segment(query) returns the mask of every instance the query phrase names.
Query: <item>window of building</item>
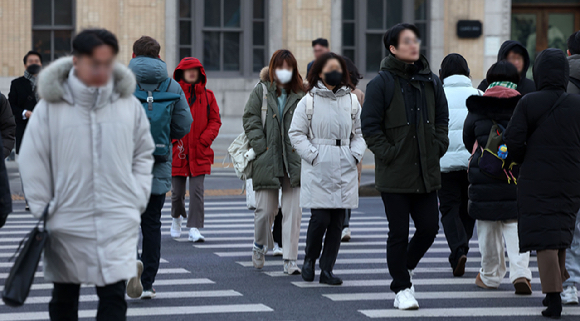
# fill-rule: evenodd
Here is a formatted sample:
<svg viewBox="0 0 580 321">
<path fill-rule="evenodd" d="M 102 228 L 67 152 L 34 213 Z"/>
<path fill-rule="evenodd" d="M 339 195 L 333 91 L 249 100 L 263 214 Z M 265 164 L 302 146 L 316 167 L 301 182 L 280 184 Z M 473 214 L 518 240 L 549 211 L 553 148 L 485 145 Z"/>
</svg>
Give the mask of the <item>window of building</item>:
<svg viewBox="0 0 580 321">
<path fill-rule="evenodd" d="M 72 50 L 72 39 L 74 31 L 74 0 L 34 0 L 32 5 L 33 9 L 32 42 L 33 40 L 32 48 L 42 54 L 43 61 L 48 62 L 70 54 Z"/>
<path fill-rule="evenodd" d="M 266 41 L 266 23 L 267 1 L 263 0 L 244 1 L 240 0 L 180 0 L 179 18 L 179 51 L 180 59 L 185 57 L 192 56 L 199 58 L 208 72 L 215 72 L 225 74 L 239 74 L 251 77 L 253 72 L 259 72 L 264 65 L 267 58 Z"/>
<path fill-rule="evenodd" d="M 416 0 L 412 1 L 394 0 L 343 0 L 342 17 L 342 53 L 353 60 L 362 72 L 371 74 L 376 73 L 379 69 L 381 61 L 388 53 L 383 44 L 383 36 L 387 29 L 398 23 L 405 22 L 413 23 L 419 28 L 421 36 L 421 53 L 426 54 L 428 50 L 427 32 L 428 18 L 428 0 Z"/>
</svg>

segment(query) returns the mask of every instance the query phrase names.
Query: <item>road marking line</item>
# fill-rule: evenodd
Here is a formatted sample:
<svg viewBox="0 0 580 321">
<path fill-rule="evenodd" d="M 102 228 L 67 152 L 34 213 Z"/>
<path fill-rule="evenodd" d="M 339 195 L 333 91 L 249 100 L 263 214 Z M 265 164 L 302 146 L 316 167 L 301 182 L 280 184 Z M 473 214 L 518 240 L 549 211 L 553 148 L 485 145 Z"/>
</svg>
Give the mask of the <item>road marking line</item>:
<svg viewBox="0 0 580 321">
<path fill-rule="evenodd" d="M 155 282 L 156 287 L 160 286 L 181 285 L 190 285 L 211 284 L 215 284 L 215 282 L 209 279 L 205 278 L 199 278 L 195 279 L 179 279 L 157 280 Z M 49 290 L 53 288 L 53 283 L 39 283 L 32 285 L 31 290 Z M 90 285 L 82 285 L 83 288 L 88 287 L 95 287 Z M 0 286 L 0 291 L 4 290 L 4 285 Z"/>
<path fill-rule="evenodd" d="M 413 285 L 435 286 L 440 285 L 471 285 L 475 286 L 475 278 L 431 278 L 423 279 L 413 278 Z M 370 287 L 383 286 L 388 287 L 392 280 L 390 279 L 376 279 L 374 280 L 349 280 L 343 281 L 342 287 Z M 300 288 L 334 287 L 330 285 L 313 282 L 297 281 L 290 283 Z M 539 278 L 533 278 L 531 281 L 532 284 L 540 284 Z M 510 279 L 504 278 L 501 283 L 504 284 L 511 284 Z"/>
<path fill-rule="evenodd" d="M 506 298 L 516 299 L 543 298 L 545 295 L 538 291 L 535 292 L 531 295 L 517 295 L 512 292 L 514 291 L 480 290 L 482 291 L 444 291 L 422 292 L 416 292 L 415 297 L 417 299 L 483 299 Z M 321 295 L 333 301 L 362 301 L 385 300 L 394 300 L 396 294 L 392 292 L 382 292 L 372 293 L 366 292 L 364 293 L 349 293 L 325 294 Z"/>
<path fill-rule="evenodd" d="M 171 275 L 172 274 L 188 274 L 192 272 L 182 268 L 170 268 L 164 269 L 166 268 L 160 268 L 157 273 L 158 275 L 163 274 Z M 36 272 L 34 278 L 39 278 L 44 277 L 44 273 L 40 271 L 41 272 Z M 8 277 L 9 273 L 0 273 L 0 279 L 5 279 Z"/>
<path fill-rule="evenodd" d="M 339 255 L 342 254 L 386 254 L 386 248 L 370 249 L 345 249 L 341 248 L 339 251 Z M 215 254 L 220 257 L 236 257 L 251 256 L 253 252 L 249 251 L 244 251 L 240 252 L 215 252 Z M 450 249 L 446 247 L 440 248 L 433 247 L 429 249 L 429 253 L 450 253 Z M 479 248 L 470 249 L 470 252 L 479 252 Z"/>
<path fill-rule="evenodd" d="M 370 318 L 408 318 L 431 317 L 488 317 L 511 316 L 541 316 L 541 311 L 546 308 L 532 307 L 490 307 L 480 308 L 472 307 L 470 308 L 448 308 L 422 309 L 414 311 L 405 311 L 393 309 L 359 310 L 359 312 Z M 573 316 L 580 315 L 580 308 L 574 307 L 565 307 L 561 316 Z"/>
<path fill-rule="evenodd" d="M 333 272 L 335 274 L 340 275 L 379 274 L 388 274 L 388 268 L 378 268 L 376 269 L 334 269 Z M 434 267 L 432 268 L 416 268 L 414 271 L 415 274 L 426 273 L 447 273 L 451 274 L 452 272 L 451 267 Z M 265 274 L 272 277 L 277 277 L 288 276 L 285 274 L 281 271 L 269 271 L 267 272 L 262 272 Z M 480 271 L 480 267 L 466 267 L 465 270 L 468 273 L 476 273 Z M 538 267 L 530 267 L 531 272 L 538 272 Z"/>
</svg>

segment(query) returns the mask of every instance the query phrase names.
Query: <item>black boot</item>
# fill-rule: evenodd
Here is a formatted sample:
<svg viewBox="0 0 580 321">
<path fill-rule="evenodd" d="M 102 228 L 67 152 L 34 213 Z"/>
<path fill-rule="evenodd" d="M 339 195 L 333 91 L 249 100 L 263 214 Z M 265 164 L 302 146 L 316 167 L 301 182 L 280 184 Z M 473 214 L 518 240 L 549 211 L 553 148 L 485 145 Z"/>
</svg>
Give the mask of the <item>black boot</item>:
<svg viewBox="0 0 580 321">
<path fill-rule="evenodd" d="M 340 285 L 344 282 L 339 278 L 335 276 L 332 272 L 333 271 L 322 271 L 320 277 L 319 283 L 321 283 L 331 285 Z"/>
<path fill-rule="evenodd" d="M 547 293 L 547 295 L 545 301 L 547 298 L 548 308 L 545 310 L 541 312 L 544 317 L 548 317 L 554 319 L 560 319 L 562 310 L 562 304 L 560 294 L 561 293 L 555 292 L 551 293 Z"/>
<path fill-rule="evenodd" d="M 305 258 L 303 265 L 301 274 L 304 281 L 311 282 L 314 280 L 315 275 L 315 271 L 314 266 L 315 266 L 315 262 L 309 258 Z"/>
</svg>

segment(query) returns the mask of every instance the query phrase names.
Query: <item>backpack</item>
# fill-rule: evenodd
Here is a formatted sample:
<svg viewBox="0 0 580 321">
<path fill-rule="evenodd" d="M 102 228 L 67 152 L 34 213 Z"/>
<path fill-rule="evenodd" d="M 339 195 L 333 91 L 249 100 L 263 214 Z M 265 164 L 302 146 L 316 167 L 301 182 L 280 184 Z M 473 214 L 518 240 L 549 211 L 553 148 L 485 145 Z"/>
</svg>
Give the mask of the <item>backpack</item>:
<svg viewBox="0 0 580 321">
<path fill-rule="evenodd" d="M 508 151 L 503 140 L 503 134 L 505 130 L 504 126 L 503 126 L 492 119 L 493 124 L 491 128 L 485 148 L 481 147 L 481 155 L 478 161 L 478 165 L 481 172 L 490 177 L 500 180 L 505 181 L 509 184 L 512 182 L 517 185 L 517 178 L 519 174 L 520 165 L 510 159 Z M 506 158 L 499 155 L 505 152 L 507 156 Z M 500 151 L 501 147 L 505 147 L 505 151 Z"/>
<path fill-rule="evenodd" d="M 167 92 L 172 79 L 168 79 L 158 84 L 157 88 L 152 91 L 144 90 L 138 83 L 134 95 L 142 104 L 150 123 L 151 134 L 155 143 L 155 150 L 153 154 L 155 159 L 155 163 L 168 162 L 171 151 L 172 144 L 170 135 L 171 127 L 170 129 L 172 115 L 174 106 L 181 97 L 179 94 Z"/>
<path fill-rule="evenodd" d="M 312 93 L 309 93 L 306 97 L 306 114 L 308 119 L 309 125 L 309 131 L 308 138 L 313 140 L 312 125 L 312 118 L 314 110 L 314 97 Z M 350 95 L 351 99 L 351 117 L 352 121 L 351 132 L 351 138 L 356 134 L 356 130 L 355 126 L 356 116 L 358 112 L 358 108 L 357 105 L 358 99 L 356 95 L 351 93 Z"/>
<path fill-rule="evenodd" d="M 244 156 L 251 148 L 249 140 L 243 131 L 231 144 L 228 148 L 228 154 L 233 163 L 233 167 L 237 177 L 243 180 L 251 178 L 252 171 L 252 167 L 246 157 Z M 261 112 L 261 116 L 262 126 L 265 127 L 265 123 L 267 110 L 267 88 L 265 84 L 261 83 L 263 90 Z M 256 87 L 261 84 L 257 83 Z"/>
</svg>

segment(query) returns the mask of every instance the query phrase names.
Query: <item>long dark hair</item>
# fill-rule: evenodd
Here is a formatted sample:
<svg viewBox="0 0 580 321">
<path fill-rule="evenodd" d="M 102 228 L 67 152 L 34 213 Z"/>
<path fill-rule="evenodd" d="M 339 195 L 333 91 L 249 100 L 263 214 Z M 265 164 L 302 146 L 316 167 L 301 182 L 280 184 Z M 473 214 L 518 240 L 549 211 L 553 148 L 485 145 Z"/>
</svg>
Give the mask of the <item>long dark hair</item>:
<svg viewBox="0 0 580 321">
<path fill-rule="evenodd" d="M 340 88 L 346 86 L 353 90 L 355 89 L 355 87 L 350 79 L 349 70 L 344 59 L 340 55 L 330 52 L 321 56 L 315 60 L 312 66 L 307 78 L 308 82 L 307 92 L 317 86 L 318 82 L 322 80 L 319 75 L 322 71 L 328 60 L 333 59 L 337 60 L 341 66 L 342 72 L 342 76 L 341 83 L 335 87 Z"/>
<path fill-rule="evenodd" d="M 269 68 L 269 77 L 271 81 L 271 84 L 274 84 L 275 76 L 275 69 L 283 66 L 285 60 L 292 69 L 292 77 L 291 81 L 287 84 L 283 85 L 286 90 L 291 91 L 295 93 L 299 93 L 304 91 L 303 81 L 301 76 L 298 70 L 297 62 L 293 54 L 289 50 L 283 49 L 281 50 L 277 50 L 273 55 L 270 61 Z M 276 90 L 278 97 L 282 93 L 278 87 Z"/>
<path fill-rule="evenodd" d="M 351 81 L 355 87 L 358 85 L 360 79 L 363 79 L 363 76 L 360 74 L 358 69 L 354 63 L 351 59 L 345 56 L 342 57 L 345 61 L 350 77 Z"/>
<path fill-rule="evenodd" d="M 517 70 L 515 66 L 506 60 L 501 60 L 490 67 L 487 73 L 486 78 L 488 85 L 494 82 L 501 81 L 508 81 L 518 85 L 520 79 L 520 75 Z"/>
</svg>

